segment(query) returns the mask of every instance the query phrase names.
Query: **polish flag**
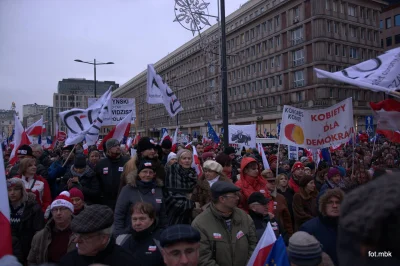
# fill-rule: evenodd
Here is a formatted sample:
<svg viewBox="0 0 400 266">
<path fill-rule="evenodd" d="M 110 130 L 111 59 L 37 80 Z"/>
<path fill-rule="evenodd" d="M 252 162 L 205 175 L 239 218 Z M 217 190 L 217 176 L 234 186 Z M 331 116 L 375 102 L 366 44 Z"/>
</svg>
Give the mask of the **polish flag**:
<svg viewBox="0 0 400 266">
<path fill-rule="evenodd" d="M 137 145 L 140 140 L 140 138 L 141 138 L 139 133 L 137 134 L 136 134 L 132 144 L 132 146 Z"/>
<path fill-rule="evenodd" d="M 400 143 L 400 102 L 394 99 L 389 99 L 376 103 L 370 102 L 370 106 L 375 113 L 378 119 L 377 124 L 377 128 L 376 133 L 384 135 L 386 138 L 392 142 Z"/>
<path fill-rule="evenodd" d="M 192 144 L 192 141 L 190 142 L 185 145 L 185 149 L 189 149 Z"/>
<path fill-rule="evenodd" d="M 160 140 L 159 144 L 161 145 L 164 139 L 168 139 L 172 141 L 172 140 L 168 134 L 168 130 L 165 130 L 163 135 Z"/>
<path fill-rule="evenodd" d="M 22 145 L 30 145 L 31 143 L 29 140 L 28 136 L 23 127 L 17 116 L 14 116 L 15 124 L 14 146 L 14 147 L 10 156 L 10 158 L 9 163 L 13 165 L 17 160 L 18 159 L 17 154 L 18 148 Z"/>
<path fill-rule="evenodd" d="M 330 147 L 330 151 L 332 152 L 336 152 L 334 151 L 338 150 L 342 148 L 342 144 L 338 145 L 333 145 Z"/>
<path fill-rule="evenodd" d="M 28 136 L 37 136 L 42 135 L 43 125 L 43 115 L 41 118 L 26 129 L 26 132 Z"/>
<path fill-rule="evenodd" d="M 193 153 L 192 168 L 194 168 L 195 169 L 198 176 L 199 177 L 201 177 L 203 173 L 200 161 L 198 157 L 198 154 L 196 149 L 194 145 L 193 147 L 192 145 L 193 151 L 192 155 Z"/>
<path fill-rule="evenodd" d="M 129 135 L 130 128 L 132 117 L 132 112 L 131 112 L 123 119 L 106 135 L 98 146 L 98 150 L 103 150 L 103 145 L 107 140 L 112 138 L 116 139 L 120 142 L 122 141 L 124 137 L 128 137 Z"/>
<path fill-rule="evenodd" d="M 262 146 L 262 144 L 258 143 L 256 143 L 260 156 L 261 155 L 263 163 L 264 169 L 270 169 L 270 167 L 268 161 L 266 157 L 265 152 Z"/>
<path fill-rule="evenodd" d="M 12 244 L 12 239 L 10 221 L 10 215 L 9 202 L 7 188 L 5 171 L 3 163 L 0 163 L 0 231 L 2 235 L 0 243 L 0 258 L 6 255 L 13 255 Z M 0 144 L 0 162 L 4 162 L 3 156 L 3 152 Z"/>
<path fill-rule="evenodd" d="M 177 136 L 179 128 L 177 127 L 175 131 L 174 136 L 172 140 L 172 146 L 171 151 L 175 153 L 176 153 L 177 149 Z"/>
<path fill-rule="evenodd" d="M 249 261 L 248 262 L 247 266 L 261 266 L 265 265 L 265 262 L 276 240 L 276 238 L 275 233 L 274 233 L 270 223 L 268 222 L 267 226 L 253 253 Z"/>
<path fill-rule="evenodd" d="M 131 146 L 133 141 L 132 137 L 128 137 L 126 143 L 126 145 L 129 149 Z"/>
<path fill-rule="evenodd" d="M 83 153 L 86 155 L 88 155 L 89 151 L 88 150 L 89 146 L 85 143 L 84 145 L 83 143 Z"/>
<path fill-rule="evenodd" d="M 310 162 L 314 161 L 313 160 L 313 153 L 311 149 L 305 149 L 305 152 L 307 157 Z"/>
</svg>

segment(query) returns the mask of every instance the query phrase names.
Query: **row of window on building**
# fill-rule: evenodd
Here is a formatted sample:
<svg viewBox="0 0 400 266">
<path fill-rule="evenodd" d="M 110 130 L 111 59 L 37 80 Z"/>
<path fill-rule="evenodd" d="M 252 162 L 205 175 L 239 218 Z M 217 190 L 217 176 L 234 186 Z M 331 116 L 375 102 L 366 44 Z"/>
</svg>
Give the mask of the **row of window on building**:
<svg viewBox="0 0 400 266">
<path fill-rule="evenodd" d="M 347 4 L 347 15 L 350 16 L 355 17 L 359 17 L 365 19 L 371 19 L 376 22 L 377 15 L 377 11 L 363 6 L 359 6 L 352 3 L 347 3 L 345 1 L 333 0 L 325 0 L 325 6 L 327 10 L 331 10 L 334 12 L 339 12 L 345 15 L 346 5 Z"/>
<path fill-rule="evenodd" d="M 393 27 L 393 26 L 400 26 L 400 14 L 397 15 L 396 14 L 393 18 L 391 17 L 390 17 L 380 20 L 380 29 L 385 29 L 383 28 L 389 29 Z M 393 24 L 394 21 L 394 25 Z"/>
</svg>

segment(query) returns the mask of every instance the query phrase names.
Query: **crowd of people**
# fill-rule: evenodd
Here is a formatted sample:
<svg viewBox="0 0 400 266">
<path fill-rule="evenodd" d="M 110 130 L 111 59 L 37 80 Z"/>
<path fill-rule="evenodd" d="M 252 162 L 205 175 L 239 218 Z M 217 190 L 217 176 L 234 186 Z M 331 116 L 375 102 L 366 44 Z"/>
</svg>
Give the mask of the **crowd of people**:
<svg viewBox="0 0 400 266">
<path fill-rule="evenodd" d="M 198 142 L 188 146 L 180 145 L 174 148 L 170 139 L 165 139 L 157 145 L 150 137 L 142 137 L 136 146 L 134 155 L 116 139 L 108 139 L 100 152 L 94 145 L 85 155 L 82 145 L 59 146 L 50 151 L 37 144 L 19 146 L 17 153 L 18 160 L 14 165 L 9 164 L 10 150 L 4 151 L 12 237 L 13 255 L 0 258 L 0 265 L 134 265 L 195 265 L 246 266 L 265 230 L 270 225 L 277 238 L 282 237 L 286 245 L 289 261 L 292 266 L 320 266 L 375 265 L 381 262 L 385 265 L 400 265 L 399 246 L 400 201 L 396 199 L 400 191 L 400 179 L 396 176 L 400 163 L 398 146 L 383 140 L 376 142 L 360 141 L 356 144 L 343 146 L 331 152 L 330 159 L 326 161 L 306 156 L 305 150 L 300 149 L 297 160 L 289 160 L 287 147 L 269 144 L 263 146 L 269 167 L 263 164 L 262 156 L 257 149 L 237 150 L 231 147 Z M 201 175 L 193 167 L 193 148 L 195 148 L 201 165 Z"/>
</svg>

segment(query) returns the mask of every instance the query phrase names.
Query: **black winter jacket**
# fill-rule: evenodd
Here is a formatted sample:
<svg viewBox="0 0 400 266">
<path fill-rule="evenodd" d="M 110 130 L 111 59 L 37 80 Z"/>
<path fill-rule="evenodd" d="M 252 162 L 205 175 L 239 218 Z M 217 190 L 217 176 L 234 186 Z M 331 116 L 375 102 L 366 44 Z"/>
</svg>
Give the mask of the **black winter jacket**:
<svg viewBox="0 0 400 266">
<path fill-rule="evenodd" d="M 107 157 L 98 162 L 95 169 L 96 178 L 99 180 L 102 198 L 101 199 L 102 204 L 106 205 L 113 210 L 115 209 L 115 205 L 117 200 L 120 183 L 121 175 L 123 171 L 125 163 L 130 159 L 122 156 L 117 159 L 112 159 Z"/>
<path fill-rule="evenodd" d="M 159 249 L 156 244 L 154 240 L 159 241 L 161 231 L 156 227 L 156 222 L 154 222 L 152 226 L 140 232 L 136 232 L 135 230 L 131 229 L 130 234 L 126 236 L 125 241 L 120 245 L 124 248 L 131 252 L 136 258 L 140 258 L 141 265 L 152 266 L 160 266 L 164 265 L 163 258 Z"/>
<path fill-rule="evenodd" d="M 106 248 L 95 256 L 93 257 L 79 255 L 77 250 L 72 251 L 63 256 L 60 261 L 59 266 L 88 266 L 94 264 L 102 264 L 110 266 L 132 266 L 141 265 L 134 256 L 130 252 L 123 248 L 115 244 L 115 240 L 111 238 L 110 242 Z"/>
<path fill-rule="evenodd" d="M 31 246 L 32 239 L 36 232 L 41 230 L 45 227 L 44 215 L 41 209 L 41 207 L 37 202 L 35 197 L 29 197 L 27 202 L 25 204 L 24 210 L 21 219 L 21 221 L 18 228 L 12 230 L 13 253 L 19 260 L 23 264 L 27 263 L 27 259 Z"/>
</svg>

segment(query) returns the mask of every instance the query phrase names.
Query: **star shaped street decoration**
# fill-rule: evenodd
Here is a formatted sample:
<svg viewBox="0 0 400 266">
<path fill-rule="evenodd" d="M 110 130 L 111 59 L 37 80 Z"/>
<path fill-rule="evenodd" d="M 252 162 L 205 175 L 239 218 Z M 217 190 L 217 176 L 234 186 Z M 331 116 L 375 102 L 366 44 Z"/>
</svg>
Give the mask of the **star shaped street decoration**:
<svg viewBox="0 0 400 266">
<path fill-rule="evenodd" d="M 207 3 L 202 0 L 175 0 L 175 18 L 174 22 L 178 22 L 186 29 L 191 31 L 194 37 L 196 31 L 199 31 L 206 26 L 211 26 L 211 25 L 206 17 L 208 14 L 208 7 L 210 3 Z"/>
</svg>

